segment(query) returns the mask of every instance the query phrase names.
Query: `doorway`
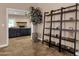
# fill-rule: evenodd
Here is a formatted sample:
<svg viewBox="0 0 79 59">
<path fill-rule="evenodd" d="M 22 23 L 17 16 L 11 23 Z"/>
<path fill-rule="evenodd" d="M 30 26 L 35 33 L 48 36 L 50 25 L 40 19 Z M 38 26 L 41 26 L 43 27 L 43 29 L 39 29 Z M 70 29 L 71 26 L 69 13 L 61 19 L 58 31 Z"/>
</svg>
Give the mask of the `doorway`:
<svg viewBox="0 0 79 59">
<path fill-rule="evenodd" d="M 8 24 L 9 34 L 9 38 L 19 37 L 24 36 L 30 36 L 31 34 L 31 25 L 30 18 L 26 16 L 26 11 L 27 13 L 30 12 L 26 10 L 16 9 L 8 8 Z"/>
</svg>

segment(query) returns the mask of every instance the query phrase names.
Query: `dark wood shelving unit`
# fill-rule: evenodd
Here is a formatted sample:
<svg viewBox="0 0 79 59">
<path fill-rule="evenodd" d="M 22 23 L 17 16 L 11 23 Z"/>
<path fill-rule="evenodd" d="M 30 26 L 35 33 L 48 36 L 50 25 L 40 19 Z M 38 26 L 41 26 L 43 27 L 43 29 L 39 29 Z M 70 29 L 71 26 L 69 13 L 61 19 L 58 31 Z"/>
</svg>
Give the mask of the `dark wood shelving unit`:
<svg viewBox="0 0 79 59">
<path fill-rule="evenodd" d="M 61 50 L 65 50 L 71 53 L 75 56 L 77 51 L 79 50 L 76 50 L 76 42 L 78 41 L 76 37 L 77 36 L 77 32 L 79 32 L 79 30 L 77 28 L 77 22 L 79 22 L 78 18 L 77 20 L 78 16 L 77 14 L 79 10 L 78 9 L 79 4 L 75 3 L 77 4 L 70 6 L 66 7 L 62 7 L 62 8 L 56 10 L 52 10 L 49 12 L 45 12 L 44 14 L 44 18 L 43 31 L 43 37 L 42 42 L 44 42 L 48 43 L 49 47 L 55 46 L 59 48 L 59 52 L 61 52 Z M 73 20 L 64 20 L 63 18 L 63 14 L 67 14 L 65 13 L 69 14 L 67 13 L 73 13 L 71 12 L 75 13 L 75 19 Z M 69 22 L 71 23 L 72 22 L 75 24 L 75 28 L 73 29 L 68 29 L 62 28 L 64 22 L 65 23 L 66 22 L 70 23 Z M 63 31 L 70 32 L 74 32 L 74 38 L 67 37 L 63 37 L 62 35 L 62 32 L 65 32 Z M 73 43 L 74 45 L 74 47 L 73 48 L 68 46 L 64 44 L 63 46 L 62 44 L 62 40 Z M 59 21 L 60 27 L 61 28 L 52 28 L 52 23 L 58 23 Z M 54 21 L 53 16 L 57 16 L 55 15 L 60 15 L 60 20 L 55 20 Z M 56 30 L 59 31 L 59 34 L 55 35 L 53 35 L 54 33 L 52 35 L 52 30 Z M 59 43 L 56 44 L 56 43 L 51 40 L 51 38 L 57 38 L 58 41 L 59 39 Z M 50 16 L 51 18 L 51 20 L 49 21 L 47 21 L 45 20 L 46 18 L 47 17 Z M 49 32 L 49 34 L 45 34 L 45 29 L 51 30 Z M 48 28 L 45 27 L 45 24 L 48 23 L 50 24 L 50 27 Z M 45 41 L 44 36 L 48 36 L 49 38 L 47 41 L 46 39 Z M 74 6 L 74 9 L 70 9 L 68 8 L 73 8 Z M 66 10 L 67 9 L 69 10 Z"/>
</svg>

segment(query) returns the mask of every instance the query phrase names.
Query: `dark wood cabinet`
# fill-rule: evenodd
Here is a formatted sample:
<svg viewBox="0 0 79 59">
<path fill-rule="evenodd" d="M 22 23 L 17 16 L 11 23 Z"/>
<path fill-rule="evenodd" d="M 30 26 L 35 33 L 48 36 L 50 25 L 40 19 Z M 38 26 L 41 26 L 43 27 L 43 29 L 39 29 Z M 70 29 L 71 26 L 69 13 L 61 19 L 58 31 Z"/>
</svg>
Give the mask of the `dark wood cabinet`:
<svg viewBox="0 0 79 59">
<path fill-rule="evenodd" d="M 31 35 L 31 28 L 9 28 L 9 38 L 17 37 L 22 36 L 26 36 Z"/>
</svg>

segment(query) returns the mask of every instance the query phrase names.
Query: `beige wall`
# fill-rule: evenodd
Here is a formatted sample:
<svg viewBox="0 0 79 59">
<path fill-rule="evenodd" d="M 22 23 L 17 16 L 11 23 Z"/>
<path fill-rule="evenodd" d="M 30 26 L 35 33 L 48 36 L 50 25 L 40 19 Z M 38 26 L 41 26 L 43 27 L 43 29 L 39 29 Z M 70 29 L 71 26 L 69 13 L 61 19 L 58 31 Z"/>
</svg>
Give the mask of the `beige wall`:
<svg viewBox="0 0 79 59">
<path fill-rule="evenodd" d="M 43 12 L 48 11 L 58 9 L 62 7 L 71 6 L 69 5 L 74 5 L 76 3 L 40 3 L 36 5 L 40 7 L 41 7 L 42 11 L 45 11 Z"/>
</svg>

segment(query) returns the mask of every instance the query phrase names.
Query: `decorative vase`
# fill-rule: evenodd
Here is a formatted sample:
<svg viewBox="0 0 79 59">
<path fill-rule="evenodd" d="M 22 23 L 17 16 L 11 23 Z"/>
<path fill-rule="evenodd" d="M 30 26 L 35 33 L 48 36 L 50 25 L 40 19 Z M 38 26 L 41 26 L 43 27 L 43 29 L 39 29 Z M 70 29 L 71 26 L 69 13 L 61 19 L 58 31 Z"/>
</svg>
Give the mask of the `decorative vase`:
<svg viewBox="0 0 79 59">
<path fill-rule="evenodd" d="M 37 42 L 38 41 L 38 37 L 37 28 L 37 24 L 34 22 L 32 22 L 32 38 L 33 42 Z"/>
</svg>

